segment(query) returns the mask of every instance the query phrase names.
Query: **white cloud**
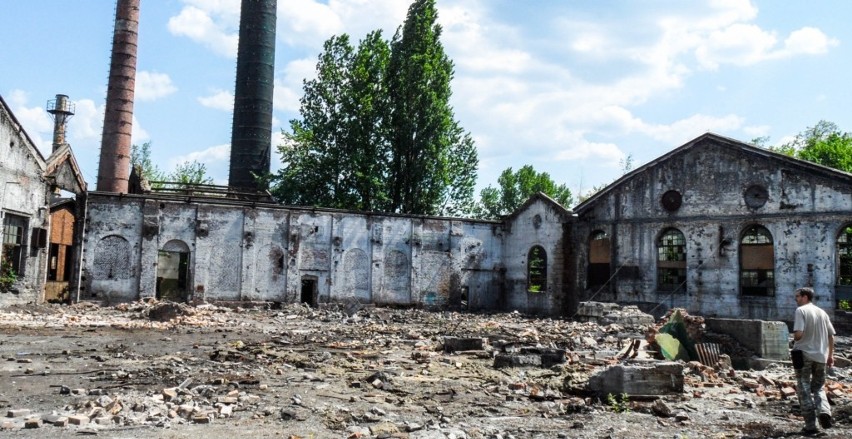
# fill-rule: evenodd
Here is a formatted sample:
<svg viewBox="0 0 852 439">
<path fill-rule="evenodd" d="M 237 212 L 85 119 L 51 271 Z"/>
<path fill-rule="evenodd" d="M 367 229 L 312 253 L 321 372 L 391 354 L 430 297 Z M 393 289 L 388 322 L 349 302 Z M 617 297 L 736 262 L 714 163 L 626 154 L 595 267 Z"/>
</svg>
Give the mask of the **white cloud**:
<svg viewBox="0 0 852 439">
<path fill-rule="evenodd" d="M 767 125 L 756 125 L 752 126 L 746 126 L 742 128 L 743 132 L 752 137 L 753 138 L 767 136 L 770 132 L 771 127 Z"/>
<path fill-rule="evenodd" d="M 146 129 L 144 129 L 138 120 L 134 115 L 133 119 L 131 131 L 131 144 L 141 144 L 150 140 L 150 136 Z"/>
<path fill-rule="evenodd" d="M 195 161 L 202 163 L 209 167 L 220 162 L 228 162 L 230 158 L 230 144 L 221 144 L 199 151 L 194 151 L 187 154 L 172 157 L 168 161 L 169 169 L 172 169 L 179 164 Z"/>
<path fill-rule="evenodd" d="M 327 1 L 309 0 L 278 0 L 278 38 L 284 40 L 288 45 L 302 46 L 318 50 L 329 37 L 345 33 L 349 34 L 354 44 L 374 29 L 383 29 L 385 38 L 389 39 L 398 26 L 403 22 L 410 2 L 403 0 L 331 0 Z"/>
<path fill-rule="evenodd" d="M 283 28 L 287 30 L 280 37 L 285 40 L 288 44 L 316 46 L 332 35 L 344 33 L 344 25 L 339 11 L 333 10 L 333 5 L 337 4 L 345 7 L 347 2 L 334 2 L 325 4 L 314 1 L 294 0 L 285 0 L 278 3 L 278 11 L 279 29 Z"/>
<path fill-rule="evenodd" d="M 200 151 L 196 151 L 186 154 L 172 157 L 167 160 L 167 172 L 171 172 L 177 165 L 195 161 L 204 165 L 206 170 L 206 174 L 214 180 L 214 184 L 223 185 L 227 185 L 228 171 L 228 165 L 230 158 L 230 144 L 223 144 L 214 146 Z"/>
<path fill-rule="evenodd" d="M 735 115 L 728 115 L 720 117 L 698 114 L 668 124 L 644 124 L 638 129 L 650 137 L 671 145 L 679 145 L 706 132 L 728 132 L 742 128 L 744 121 L 742 117 Z"/>
<path fill-rule="evenodd" d="M 820 30 L 812 27 L 804 27 L 791 33 L 784 43 L 784 49 L 783 53 L 788 54 L 791 56 L 799 54 L 823 54 L 827 52 L 830 47 L 836 46 L 840 43 L 837 39 L 831 38 Z"/>
<path fill-rule="evenodd" d="M 218 90 L 211 95 L 197 98 L 198 101 L 202 106 L 223 111 L 233 111 L 234 97 L 232 93 L 224 90 Z"/>
<path fill-rule="evenodd" d="M 203 45 L 214 52 L 222 56 L 234 58 L 237 54 L 238 36 L 236 29 L 229 18 L 231 14 L 229 8 L 226 13 L 222 10 L 223 5 L 233 2 L 213 2 L 193 1 L 195 5 L 184 7 L 178 15 L 170 18 L 168 24 L 169 31 L 174 35 L 187 37 L 194 41 Z M 209 9 L 201 9 L 205 7 Z"/>
<path fill-rule="evenodd" d="M 53 121 L 49 113 L 47 113 L 45 108 L 37 106 L 33 107 L 28 106 L 29 97 L 27 93 L 21 90 L 12 90 L 9 96 L 8 103 L 15 117 L 21 125 L 26 133 L 43 155 L 47 157 L 52 150 L 53 134 Z"/>
<path fill-rule="evenodd" d="M 167 74 L 147 71 L 138 71 L 136 78 L 135 98 L 140 101 L 153 101 L 158 99 L 175 93 L 178 89 L 172 82 L 171 78 Z"/>
<path fill-rule="evenodd" d="M 101 139 L 105 106 L 104 104 L 98 106 L 90 99 L 83 99 L 75 101 L 76 107 L 76 115 L 69 121 L 68 128 L 68 133 L 69 141 L 75 148 L 79 145 L 85 147 L 97 147 Z"/>
<path fill-rule="evenodd" d="M 299 59 L 288 62 L 283 70 L 283 74 L 275 80 L 273 103 L 274 108 L 279 111 L 298 112 L 300 105 L 299 101 L 303 93 L 303 80 L 309 80 L 316 77 L 316 70 L 315 66 L 317 61 L 312 59 Z"/>
<path fill-rule="evenodd" d="M 671 147 L 706 132 L 744 132 L 755 137 L 769 131 L 769 127 L 750 125 L 738 114 L 696 114 L 676 120 L 644 120 L 637 108 L 684 87 L 692 75 L 733 66 L 738 69 L 768 61 L 825 53 L 839 42 L 814 26 L 793 30 L 768 28 L 757 21 L 759 10 L 749 0 L 710 0 L 704 3 L 671 1 L 658 9 L 628 6 L 602 19 L 599 15 L 571 14 L 572 7 L 554 8 L 567 13 L 533 30 L 503 16 L 491 2 L 476 0 L 443 0 L 438 5 L 444 48 L 456 65 L 452 103 L 462 126 L 474 135 L 480 154 L 480 170 L 502 170 L 520 157 L 547 161 L 591 160 L 615 169 L 625 156 L 625 136 L 644 137 Z M 381 27 L 387 40 L 404 20 L 410 0 L 278 0 L 278 41 L 295 60 L 280 59 L 276 71 L 274 108 L 283 121 L 298 111 L 303 79 L 315 77 L 316 57 L 326 39 L 335 34 L 348 33 L 354 46 L 369 31 Z M 168 22 L 171 33 L 184 36 L 230 58 L 236 54 L 239 0 L 184 0 L 185 8 Z M 203 106 L 232 111 L 231 93 L 217 91 L 199 99 Z"/>
</svg>

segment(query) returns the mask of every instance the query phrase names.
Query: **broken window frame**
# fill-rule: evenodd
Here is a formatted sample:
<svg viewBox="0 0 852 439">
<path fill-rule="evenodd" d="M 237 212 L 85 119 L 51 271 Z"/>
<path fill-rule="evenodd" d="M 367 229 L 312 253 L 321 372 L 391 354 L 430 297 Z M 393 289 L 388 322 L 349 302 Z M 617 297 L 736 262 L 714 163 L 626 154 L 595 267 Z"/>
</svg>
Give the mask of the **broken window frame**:
<svg viewBox="0 0 852 439">
<path fill-rule="evenodd" d="M 23 276 L 25 269 L 26 247 L 26 238 L 28 226 L 28 218 L 10 213 L 3 213 L 2 254 L 2 260 L 4 264 L 8 264 L 18 277 Z"/>
<path fill-rule="evenodd" d="M 657 241 L 657 291 L 674 292 L 686 292 L 686 240 L 684 234 L 676 228 L 667 228 L 661 234 Z"/>
<path fill-rule="evenodd" d="M 839 286 L 852 286 L 852 223 L 841 228 L 836 240 L 837 279 L 836 284 Z"/>
<path fill-rule="evenodd" d="M 532 246 L 528 252 L 527 265 L 527 291 L 530 293 L 541 293 L 546 291 L 547 287 L 547 254 L 544 248 L 539 245 Z"/>
<path fill-rule="evenodd" d="M 774 250 L 774 242 L 771 232 L 764 226 L 757 224 L 752 224 L 745 228 L 740 239 L 740 255 L 739 274 L 740 294 L 744 296 L 761 297 L 775 297 L 775 290 L 774 267 L 775 263 Z M 771 264 L 755 264 L 752 260 L 762 250 L 758 247 L 769 248 L 763 252 L 768 253 L 771 258 Z M 767 265 L 774 268 L 760 267 Z"/>
</svg>

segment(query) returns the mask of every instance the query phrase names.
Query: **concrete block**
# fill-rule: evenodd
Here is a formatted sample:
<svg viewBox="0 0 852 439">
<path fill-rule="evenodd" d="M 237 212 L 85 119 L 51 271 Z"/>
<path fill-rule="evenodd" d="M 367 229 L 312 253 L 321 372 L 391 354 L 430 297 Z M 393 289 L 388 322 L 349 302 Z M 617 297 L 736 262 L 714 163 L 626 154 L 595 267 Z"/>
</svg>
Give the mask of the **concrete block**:
<svg viewBox="0 0 852 439">
<path fill-rule="evenodd" d="M 481 338 L 444 337 L 444 352 L 451 352 L 475 350 L 485 350 L 485 340 Z"/>
<path fill-rule="evenodd" d="M 629 395 L 652 395 L 675 394 L 684 393 L 684 376 L 682 364 L 673 362 L 662 362 L 650 365 L 619 365 L 613 366 L 591 377 L 588 382 L 587 386 L 589 390 L 601 395 L 625 393 Z"/>
<path fill-rule="evenodd" d="M 72 415 L 68 417 L 68 421 L 71 425 L 75 425 L 82 426 L 88 424 L 90 420 L 88 416 L 82 415 Z"/>
<path fill-rule="evenodd" d="M 65 427 L 68 423 L 68 417 L 59 415 L 42 415 L 42 420 L 45 424 L 49 424 L 58 427 Z"/>
<path fill-rule="evenodd" d="M 783 360 L 789 358 L 789 330 L 785 322 L 774 321 L 712 318 L 705 318 L 705 324 L 707 329 L 714 332 L 730 335 L 740 343 L 760 357 L 773 360 Z"/>
<path fill-rule="evenodd" d="M 30 409 L 11 409 L 13 410 L 8 410 L 7 413 L 6 417 L 14 418 L 23 417 L 28 415 L 32 412 L 31 411 Z"/>
<path fill-rule="evenodd" d="M 516 351 L 500 353 L 494 357 L 494 368 L 515 367 L 539 367 L 548 368 L 556 365 L 565 363 L 566 359 L 565 354 L 565 350 L 561 349 L 527 347 L 523 347 Z"/>
</svg>

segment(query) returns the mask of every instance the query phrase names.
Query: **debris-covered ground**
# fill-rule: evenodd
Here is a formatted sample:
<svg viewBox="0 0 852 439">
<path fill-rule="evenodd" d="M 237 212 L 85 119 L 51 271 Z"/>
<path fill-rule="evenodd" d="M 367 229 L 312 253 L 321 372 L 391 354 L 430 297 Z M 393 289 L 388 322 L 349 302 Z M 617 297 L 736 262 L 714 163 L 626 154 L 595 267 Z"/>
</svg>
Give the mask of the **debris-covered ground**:
<svg viewBox="0 0 852 439">
<path fill-rule="evenodd" d="M 798 414 L 791 366 L 779 363 L 760 371 L 733 370 L 721 363 L 712 368 L 696 362 L 677 362 L 684 375 L 682 392 L 660 396 L 596 393 L 590 378 L 616 365 L 661 364 L 647 355 L 624 355 L 650 332 L 647 320 L 631 318 L 617 319 L 617 323 L 580 322 L 524 316 L 516 313 L 477 314 L 351 306 L 314 309 L 301 305 L 287 305 L 280 309 L 235 309 L 206 305 L 194 307 L 151 301 L 103 307 L 92 304 L 28 306 L 0 309 L 0 372 L 1 436 L 38 438 L 75 436 L 174 438 L 569 438 L 731 438 L 796 437 L 803 424 Z M 846 360 L 830 372 L 829 387 L 835 423 L 822 437 L 852 438 L 852 368 Z M 838 356 L 852 359 L 852 347 L 847 337 L 838 337 Z"/>
</svg>

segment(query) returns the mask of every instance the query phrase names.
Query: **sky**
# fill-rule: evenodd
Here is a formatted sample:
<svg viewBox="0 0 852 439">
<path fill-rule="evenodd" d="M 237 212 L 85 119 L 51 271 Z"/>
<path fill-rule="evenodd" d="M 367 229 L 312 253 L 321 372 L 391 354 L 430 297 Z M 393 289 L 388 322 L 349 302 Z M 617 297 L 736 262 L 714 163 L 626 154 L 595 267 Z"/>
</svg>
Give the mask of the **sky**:
<svg viewBox="0 0 852 439">
<path fill-rule="evenodd" d="M 621 177 L 627 164 L 636 168 L 708 131 L 746 142 L 768 136 L 770 144 L 781 144 L 822 119 L 836 123 L 842 131 L 852 131 L 852 87 L 848 78 L 852 67 L 852 2 L 819 0 L 795 2 L 732 0 L 597 0 L 436 0 L 444 49 L 455 65 L 451 103 L 457 121 L 475 139 L 479 157 L 477 191 L 496 184 L 501 171 L 530 165 L 570 188 L 575 197 Z M 216 184 L 227 184 L 240 0 L 142 0 L 132 143 L 151 142 L 152 161 L 167 173 L 180 163 L 195 160 L 204 164 Z M 45 156 L 50 154 L 53 123 L 44 106 L 58 94 L 66 94 L 77 107 L 66 134 L 91 190 L 95 189 L 115 11 L 115 0 L 2 0 L 0 19 L 0 94 Z M 406 16 L 410 0 L 278 0 L 273 131 L 273 146 L 281 144 L 280 134 L 298 114 L 303 80 L 313 78 L 324 40 L 346 32 L 355 43 L 377 28 L 389 40 Z M 281 167 L 279 156 L 272 154 L 273 171 Z"/>
</svg>

